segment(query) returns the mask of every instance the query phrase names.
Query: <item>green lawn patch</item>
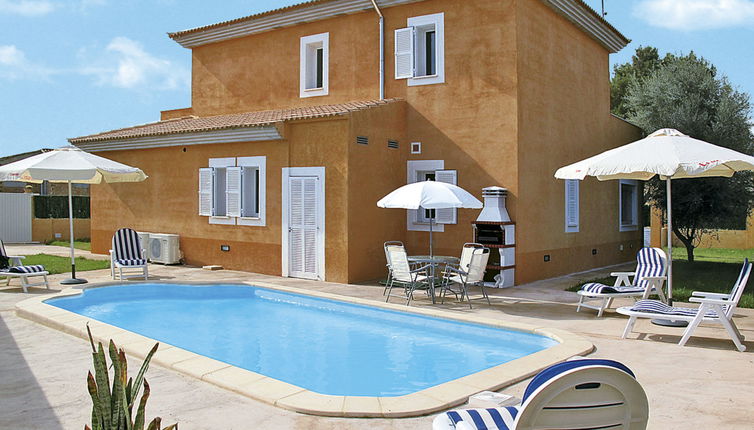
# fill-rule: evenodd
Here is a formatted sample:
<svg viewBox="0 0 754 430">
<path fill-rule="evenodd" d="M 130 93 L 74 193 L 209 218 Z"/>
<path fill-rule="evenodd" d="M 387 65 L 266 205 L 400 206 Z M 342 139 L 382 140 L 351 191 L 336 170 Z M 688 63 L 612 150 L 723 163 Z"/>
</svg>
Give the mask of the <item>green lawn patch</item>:
<svg viewBox="0 0 754 430">
<path fill-rule="evenodd" d="M 751 259 L 754 255 L 754 250 L 716 249 L 697 249 L 695 253 L 696 261 L 690 264 L 687 260 L 685 248 L 673 248 L 674 259 L 673 268 L 673 295 L 674 301 L 687 302 L 693 291 L 700 291 L 724 293 L 729 293 L 739 274 L 743 260 L 747 256 Z M 754 308 L 754 279 L 750 279 L 746 289 L 739 303 L 740 308 Z M 568 288 L 568 291 L 578 291 L 583 283 L 590 282 L 598 282 L 608 285 L 613 285 L 615 278 L 607 277 L 594 279 L 579 283 Z"/>
<path fill-rule="evenodd" d="M 69 273 L 71 270 L 71 261 L 69 257 L 63 257 L 45 254 L 27 255 L 21 262 L 25 265 L 43 265 L 50 274 Z M 107 260 L 93 260 L 81 257 L 75 257 L 75 263 L 77 272 L 88 271 L 93 270 L 106 269 L 110 267 L 110 262 Z"/>
<path fill-rule="evenodd" d="M 87 239 L 78 239 L 74 241 L 74 248 L 81 250 L 91 251 L 91 242 Z M 54 240 L 55 241 L 50 241 L 45 244 L 50 245 L 66 247 L 70 247 L 70 242 L 66 241 Z"/>
</svg>

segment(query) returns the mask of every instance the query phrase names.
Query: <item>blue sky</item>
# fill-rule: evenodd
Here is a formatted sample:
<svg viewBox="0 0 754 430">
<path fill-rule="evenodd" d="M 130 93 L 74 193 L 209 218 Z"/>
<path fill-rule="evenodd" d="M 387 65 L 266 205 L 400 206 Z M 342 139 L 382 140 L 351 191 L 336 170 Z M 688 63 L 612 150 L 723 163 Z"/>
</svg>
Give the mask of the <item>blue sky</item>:
<svg viewBox="0 0 754 430">
<path fill-rule="evenodd" d="M 190 52 L 169 39 L 165 33 L 196 27 L 297 3 L 286 0 L 224 0 L 220 3 L 200 0 L 0 0 L 0 156 L 67 144 L 66 138 L 84 135 L 159 120 L 159 110 L 190 107 Z M 754 94 L 754 0 L 605 0 L 606 18 L 633 42 L 624 50 L 611 56 L 611 64 L 628 62 L 637 46 L 655 45 L 661 52 L 686 53 L 691 50 L 708 59 L 741 90 Z M 601 0 L 586 0 L 596 11 L 601 9 Z"/>
</svg>

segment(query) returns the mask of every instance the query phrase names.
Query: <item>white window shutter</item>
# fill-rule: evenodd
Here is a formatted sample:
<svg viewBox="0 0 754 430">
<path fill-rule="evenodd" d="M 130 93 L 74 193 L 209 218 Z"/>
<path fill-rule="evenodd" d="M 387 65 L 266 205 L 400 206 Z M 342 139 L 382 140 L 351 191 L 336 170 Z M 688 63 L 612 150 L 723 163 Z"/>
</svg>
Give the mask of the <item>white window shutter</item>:
<svg viewBox="0 0 754 430">
<path fill-rule="evenodd" d="M 436 222 L 439 224 L 457 224 L 457 208 L 447 208 L 445 209 L 436 209 Z M 437 170 L 435 173 L 435 181 L 457 185 L 457 170 Z"/>
<path fill-rule="evenodd" d="M 214 177 L 214 168 L 199 168 L 199 215 L 204 216 L 212 216 L 214 212 L 213 201 Z"/>
<path fill-rule="evenodd" d="M 414 66 L 415 62 L 414 58 L 415 52 L 414 46 L 415 40 L 414 31 L 414 27 L 408 27 L 395 30 L 395 79 L 404 79 L 414 77 Z"/>
<path fill-rule="evenodd" d="M 226 214 L 230 217 L 241 217 L 241 199 L 242 167 L 228 167 L 226 171 Z"/>
<path fill-rule="evenodd" d="M 566 192 L 566 231 L 571 232 L 577 232 L 579 225 L 579 180 L 565 180 Z"/>
</svg>

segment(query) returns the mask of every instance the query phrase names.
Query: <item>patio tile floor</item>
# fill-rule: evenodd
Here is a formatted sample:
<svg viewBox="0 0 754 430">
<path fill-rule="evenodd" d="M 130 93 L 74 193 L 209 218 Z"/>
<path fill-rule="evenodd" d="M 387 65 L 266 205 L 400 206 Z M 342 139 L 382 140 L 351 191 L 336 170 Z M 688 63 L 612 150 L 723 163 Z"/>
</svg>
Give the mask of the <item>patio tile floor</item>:
<svg viewBox="0 0 754 430">
<path fill-rule="evenodd" d="M 685 348 L 676 346 L 683 330 L 652 325 L 646 320 L 639 320 L 630 339 L 619 339 L 627 319 L 611 311 L 600 319 L 590 310 L 575 313 L 576 294 L 562 290 L 580 279 L 593 278 L 617 269 L 613 267 L 602 271 L 559 278 L 492 292 L 492 307 L 477 301 L 473 310 L 457 304 L 434 305 L 448 311 L 574 332 L 593 342 L 597 349 L 590 356 L 618 359 L 634 370 L 650 401 L 650 428 L 661 429 L 689 427 L 751 429 L 750 411 L 754 390 L 754 342 L 746 341 L 748 352 L 738 353 L 722 328 L 711 326 L 700 327 Z M 53 275 L 50 291 L 32 287 L 30 294 L 24 294 L 14 281 L 10 287 L 0 286 L 0 402 L 3 406 L 0 416 L 0 428 L 48 429 L 81 428 L 89 419 L 91 404 L 85 385 L 86 374 L 91 365 L 90 346 L 83 340 L 19 317 L 15 312 L 15 303 L 35 295 L 48 295 L 62 289 L 58 282 L 66 275 Z M 190 377 L 154 363 L 147 375 L 152 388 L 147 417 L 162 416 L 164 425 L 178 421 L 181 428 L 203 429 L 216 428 L 241 429 L 291 428 L 322 429 L 430 429 L 432 416 L 398 419 L 327 418 L 295 413 L 254 400 Z M 349 285 L 284 278 L 227 270 L 210 272 L 191 267 L 152 265 L 149 271 L 154 280 L 229 281 L 262 282 L 383 302 L 382 287 L 375 285 Z M 754 309 L 737 310 L 736 323 L 747 339 L 754 339 Z M 8 245 L 10 254 L 65 253 L 67 249 L 58 247 Z M 109 281 L 109 269 L 81 273 L 91 283 Z M 500 391 L 520 397 L 529 380 L 525 380 Z M 432 307 L 428 299 L 418 296 L 411 307 Z M 137 357 L 128 357 L 133 366 L 141 361 Z M 77 250 L 77 255 L 87 254 Z"/>
</svg>

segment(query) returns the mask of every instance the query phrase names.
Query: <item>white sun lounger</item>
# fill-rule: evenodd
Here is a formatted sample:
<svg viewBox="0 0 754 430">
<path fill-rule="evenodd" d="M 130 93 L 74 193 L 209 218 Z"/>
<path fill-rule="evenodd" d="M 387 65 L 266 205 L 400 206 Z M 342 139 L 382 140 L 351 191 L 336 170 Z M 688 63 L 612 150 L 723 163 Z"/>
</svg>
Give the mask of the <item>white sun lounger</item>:
<svg viewBox="0 0 754 430">
<path fill-rule="evenodd" d="M 745 339 L 738 330 L 732 317 L 745 288 L 753 265 L 746 259 L 737 280 L 729 294 L 723 294 L 703 292 L 693 292 L 689 302 L 700 303 L 698 308 L 677 307 L 669 306 L 662 302 L 655 300 L 640 300 L 632 306 L 618 308 L 617 312 L 630 317 L 621 338 L 626 338 L 633 328 L 637 318 L 659 318 L 674 321 L 685 321 L 689 323 L 679 343 L 680 346 L 684 346 L 698 325 L 703 322 L 719 323 L 724 327 L 739 351 L 743 352 L 747 349 L 741 342 Z"/>
<path fill-rule="evenodd" d="M 666 301 L 662 289 L 662 285 L 666 278 L 667 264 L 667 258 L 665 252 L 658 248 L 642 248 L 637 254 L 637 266 L 635 272 L 614 272 L 610 275 L 616 277 L 615 285 L 611 286 L 598 283 L 585 283 L 577 293 L 580 297 L 577 312 L 583 307 L 598 310 L 598 317 L 602 316 L 604 310 L 610 307 L 614 299 L 623 297 L 647 299 L 652 292 L 658 294 L 661 300 Z M 598 301 L 598 305 L 591 304 L 590 301 Z"/>
<path fill-rule="evenodd" d="M 631 370 L 619 362 L 602 359 L 579 359 L 556 364 L 542 371 L 534 377 L 525 390 L 522 402 L 517 406 L 452 410 L 437 416 L 433 422 L 433 430 L 480 430 L 547 429 L 625 429 L 638 430 L 646 428 L 649 412 L 647 397 Z"/>
<path fill-rule="evenodd" d="M 23 292 L 28 294 L 28 287 L 43 286 L 49 290 L 49 283 L 47 277 L 48 273 L 42 265 L 34 265 L 26 266 L 22 265 L 21 260 L 25 256 L 12 256 L 8 255 L 4 247 L 2 240 L 0 240 L 0 255 L 9 259 L 10 267 L 4 269 L 0 269 L 0 277 L 6 277 L 6 285 L 10 285 L 11 278 L 19 278 Z M 39 282 L 29 282 L 29 277 L 43 276 L 43 280 Z"/>
</svg>

